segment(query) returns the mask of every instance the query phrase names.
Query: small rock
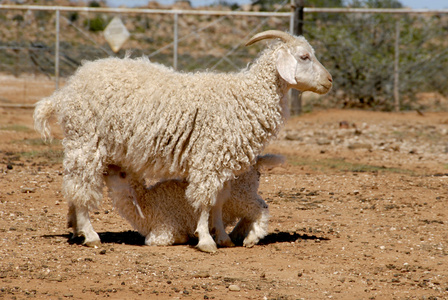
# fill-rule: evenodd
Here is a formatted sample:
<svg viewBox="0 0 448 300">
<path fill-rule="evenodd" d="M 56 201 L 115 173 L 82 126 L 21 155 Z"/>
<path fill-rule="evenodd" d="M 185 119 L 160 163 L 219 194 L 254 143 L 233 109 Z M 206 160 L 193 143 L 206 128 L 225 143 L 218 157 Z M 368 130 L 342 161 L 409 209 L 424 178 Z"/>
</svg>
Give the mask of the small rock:
<svg viewBox="0 0 448 300">
<path fill-rule="evenodd" d="M 104 249 L 100 251 L 99 254 L 103 255 L 106 254 L 106 250 Z"/>
<path fill-rule="evenodd" d="M 368 150 L 372 149 L 372 145 L 363 143 L 353 143 L 348 146 L 348 149 L 352 150 L 361 149 L 368 149 Z"/>
<path fill-rule="evenodd" d="M 331 141 L 329 139 L 325 138 L 321 138 L 319 139 L 315 142 L 319 145 L 330 145 L 331 143 Z"/>
<path fill-rule="evenodd" d="M 240 291 L 241 290 L 239 286 L 237 285 L 230 285 L 229 288 L 230 291 Z"/>
<path fill-rule="evenodd" d="M 303 140 L 302 133 L 299 131 L 288 131 L 286 134 L 285 139 L 288 140 L 297 141 L 301 141 Z"/>
<path fill-rule="evenodd" d="M 210 276 L 209 272 L 205 271 L 200 271 L 192 276 L 195 278 L 206 278 L 210 277 Z"/>
<path fill-rule="evenodd" d="M 342 128 L 346 129 L 350 127 L 349 123 L 346 121 L 340 121 L 339 123 L 339 127 Z"/>
<path fill-rule="evenodd" d="M 12 170 L 13 168 L 12 164 L 7 164 L 7 168 L 8 170 Z"/>
<path fill-rule="evenodd" d="M 36 189 L 34 188 L 27 187 L 23 187 L 20 189 L 21 193 L 35 193 Z"/>
</svg>

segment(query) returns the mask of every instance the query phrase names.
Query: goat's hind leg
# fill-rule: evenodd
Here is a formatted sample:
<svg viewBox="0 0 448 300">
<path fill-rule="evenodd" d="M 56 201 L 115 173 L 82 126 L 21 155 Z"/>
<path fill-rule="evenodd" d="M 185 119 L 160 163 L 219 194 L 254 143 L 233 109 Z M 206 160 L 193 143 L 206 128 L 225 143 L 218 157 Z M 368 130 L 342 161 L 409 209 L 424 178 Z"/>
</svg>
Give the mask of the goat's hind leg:
<svg viewBox="0 0 448 300">
<path fill-rule="evenodd" d="M 251 230 L 253 225 L 253 220 L 251 219 L 245 218 L 241 218 L 230 234 L 230 236 L 233 242 L 234 242 L 238 245 L 243 244 L 243 241 Z"/>
<path fill-rule="evenodd" d="M 241 219 L 230 234 L 233 241 L 239 245 L 242 241 L 243 246 L 248 247 L 252 247 L 256 244 L 263 238 L 267 235 L 268 231 L 269 213 L 267 206 L 265 208 L 263 207 L 256 216 L 254 215 L 241 218 Z"/>
<path fill-rule="evenodd" d="M 94 230 L 90 220 L 88 208 L 84 207 L 77 207 L 72 203 L 69 204 L 68 223 L 68 227 L 73 227 L 73 238 L 80 236 L 84 237 L 83 245 L 90 247 L 95 247 L 100 245 L 101 241 L 99 236 Z"/>
<path fill-rule="evenodd" d="M 87 246 L 98 246 L 101 242 L 99 236 L 94 230 L 89 217 L 89 209 L 98 207 L 101 202 L 103 195 L 103 172 L 101 158 L 102 156 L 94 151 L 90 151 L 89 147 L 79 150 L 80 149 L 68 147 L 65 152 L 64 163 L 65 174 L 63 180 L 63 193 L 69 204 L 68 221 L 69 227 L 73 227 L 74 237 L 83 236 L 85 239 L 83 244 Z M 65 141 L 65 145 L 70 144 L 71 141 Z"/>
</svg>

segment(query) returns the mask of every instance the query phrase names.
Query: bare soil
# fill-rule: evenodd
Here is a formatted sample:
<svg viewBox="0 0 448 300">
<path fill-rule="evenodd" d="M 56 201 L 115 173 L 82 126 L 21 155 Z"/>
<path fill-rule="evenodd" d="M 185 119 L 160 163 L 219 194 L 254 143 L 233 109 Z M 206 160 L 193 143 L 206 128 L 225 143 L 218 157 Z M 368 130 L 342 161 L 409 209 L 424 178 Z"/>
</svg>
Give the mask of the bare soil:
<svg viewBox="0 0 448 300">
<path fill-rule="evenodd" d="M 144 247 L 144 239 L 114 211 L 109 200 L 105 200 L 100 210 L 91 214 L 93 224 L 103 242 L 99 248 L 89 248 L 81 245 L 80 241 L 70 242 L 71 232 L 66 226 L 67 205 L 61 193 L 62 158 L 61 135 L 56 126 L 56 139 L 50 144 L 44 144 L 33 129 L 32 110 L 7 107 L 0 110 L 0 299 L 52 299 L 283 299 L 448 299 L 448 113 L 386 113 L 349 110 L 327 110 L 291 118 L 277 139 L 265 151 L 282 154 L 288 158 L 284 165 L 263 172 L 259 191 L 270 206 L 271 217 L 269 235 L 253 248 L 236 247 L 219 249 L 215 254 L 201 253 L 191 245 L 163 247 Z M 14 97 L 8 96 L 9 103 L 14 102 Z"/>
</svg>

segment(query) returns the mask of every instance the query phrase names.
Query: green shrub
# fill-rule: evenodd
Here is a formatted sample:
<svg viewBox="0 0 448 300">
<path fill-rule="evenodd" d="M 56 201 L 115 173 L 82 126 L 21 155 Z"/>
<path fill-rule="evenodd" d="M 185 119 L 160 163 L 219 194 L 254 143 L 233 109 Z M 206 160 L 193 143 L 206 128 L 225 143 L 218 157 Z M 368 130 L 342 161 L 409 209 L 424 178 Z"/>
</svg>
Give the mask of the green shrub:
<svg viewBox="0 0 448 300">
<path fill-rule="evenodd" d="M 84 22 L 88 24 L 84 24 L 90 31 L 94 32 L 103 31 L 107 25 L 107 21 L 100 16 L 97 16 L 89 20 L 87 20 Z"/>
</svg>

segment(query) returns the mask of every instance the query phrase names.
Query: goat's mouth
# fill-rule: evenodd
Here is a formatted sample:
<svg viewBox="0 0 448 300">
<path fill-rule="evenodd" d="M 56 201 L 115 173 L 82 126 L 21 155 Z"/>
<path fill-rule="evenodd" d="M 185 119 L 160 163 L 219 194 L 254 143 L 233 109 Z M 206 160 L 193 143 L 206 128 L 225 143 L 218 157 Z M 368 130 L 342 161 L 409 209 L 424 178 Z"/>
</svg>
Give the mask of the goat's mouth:
<svg viewBox="0 0 448 300">
<path fill-rule="evenodd" d="M 332 84 L 331 83 L 328 83 L 324 84 L 318 84 L 318 85 L 314 92 L 318 93 L 319 94 L 324 94 L 328 93 L 331 89 L 332 88 Z"/>
<path fill-rule="evenodd" d="M 332 87 L 332 83 L 329 83 L 321 86 L 325 87 L 323 88 L 326 89 L 328 92 Z"/>
</svg>

